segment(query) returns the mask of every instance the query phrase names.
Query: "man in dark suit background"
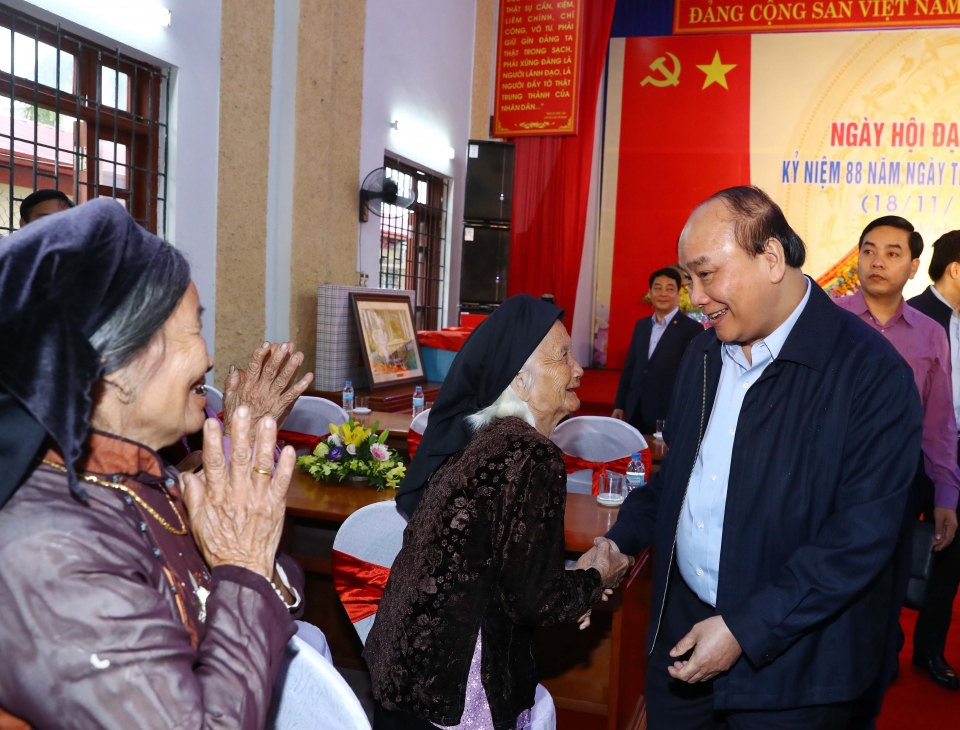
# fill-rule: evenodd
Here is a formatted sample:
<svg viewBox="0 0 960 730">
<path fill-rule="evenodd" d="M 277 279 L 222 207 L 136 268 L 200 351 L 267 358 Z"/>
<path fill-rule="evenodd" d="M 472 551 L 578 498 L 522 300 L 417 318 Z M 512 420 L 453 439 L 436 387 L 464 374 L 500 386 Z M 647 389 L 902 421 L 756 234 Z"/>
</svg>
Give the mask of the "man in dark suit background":
<svg viewBox="0 0 960 730">
<path fill-rule="evenodd" d="M 704 330 L 702 326 L 679 311 L 679 299 L 682 280 L 679 272 L 671 267 L 654 271 L 649 278 L 650 296 L 656 314 L 637 322 L 619 384 L 612 417 L 627 421 L 643 433 L 649 434 L 656 432 L 656 420 L 666 420 L 672 391 L 681 360 L 689 342 Z"/>
<path fill-rule="evenodd" d="M 960 687 L 957 676 L 944 657 L 944 648 L 951 621 L 953 603 L 960 583 L 960 541 L 954 540 L 949 546 L 935 553 L 925 602 L 919 614 L 914 633 L 914 661 L 927 670 L 933 680 L 946 688 L 956 690 Z M 908 304 L 939 323 L 947 331 L 951 362 L 952 398 L 955 415 L 960 419 L 960 310 L 960 230 L 946 233 L 934 243 L 932 259 L 928 271 L 933 284 L 921 294 L 909 300 Z M 927 483 L 924 511 L 928 512 L 933 499 L 933 484 L 925 473 L 917 477 Z"/>
</svg>

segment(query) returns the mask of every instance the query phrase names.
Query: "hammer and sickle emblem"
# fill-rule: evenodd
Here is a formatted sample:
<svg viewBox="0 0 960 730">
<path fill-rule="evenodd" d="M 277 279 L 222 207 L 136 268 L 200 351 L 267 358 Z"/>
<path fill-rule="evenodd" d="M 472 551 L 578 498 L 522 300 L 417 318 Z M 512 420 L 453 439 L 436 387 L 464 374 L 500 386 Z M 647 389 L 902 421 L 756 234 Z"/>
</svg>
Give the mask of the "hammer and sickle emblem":
<svg viewBox="0 0 960 730">
<path fill-rule="evenodd" d="M 649 68 L 654 71 L 662 74 L 662 78 L 654 78 L 650 76 L 645 77 L 641 82 L 641 86 L 647 85 L 648 83 L 661 88 L 669 86 L 678 86 L 679 82 L 679 76 L 681 72 L 681 65 L 679 59 L 673 54 L 668 52 L 665 54 L 671 58 L 673 67 L 672 70 L 668 70 L 665 64 L 665 57 L 659 57 L 650 64 Z"/>
</svg>

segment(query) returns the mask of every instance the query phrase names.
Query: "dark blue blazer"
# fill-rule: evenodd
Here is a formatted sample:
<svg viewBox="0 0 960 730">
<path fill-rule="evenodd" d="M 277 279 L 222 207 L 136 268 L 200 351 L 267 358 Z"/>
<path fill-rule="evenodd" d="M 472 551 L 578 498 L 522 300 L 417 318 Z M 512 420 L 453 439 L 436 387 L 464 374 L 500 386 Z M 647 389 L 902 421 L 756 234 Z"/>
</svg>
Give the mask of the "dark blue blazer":
<svg viewBox="0 0 960 730">
<path fill-rule="evenodd" d="M 854 315 L 837 307 L 813 281 L 810 298 L 779 354 L 748 392 L 739 417 L 733 449 L 725 511 L 716 607 L 745 653 L 715 684 L 716 709 L 779 709 L 852 700 L 863 693 L 879 671 L 893 600 L 893 554 L 920 451 L 922 420 L 920 400 L 909 365 L 883 337 Z M 647 487 L 630 493 L 608 535 L 628 554 L 653 544 L 655 561 L 648 653 L 654 647 L 674 550 L 678 523 L 688 483 L 713 406 L 721 370 L 721 343 L 710 329 L 691 343 L 681 364 L 664 438 L 670 449 Z"/>
<path fill-rule="evenodd" d="M 672 391 L 684 352 L 691 341 L 704 331 L 702 325 L 678 311 L 664 331 L 651 358 L 647 359 L 652 329 L 652 317 L 643 318 L 637 322 L 620 379 L 614 408 L 624 409 L 626 421 L 636 426 L 644 433 L 654 433 L 657 420 L 667 419 Z"/>
<path fill-rule="evenodd" d="M 953 311 L 950 306 L 941 301 L 937 296 L 932 293 L 929 287 L 920 294 L 910 299 L 907 303 L 922 313 L 938 322 L 945 329 L 949 341 L 950 329 L 950 323 Z"/>
</svg>

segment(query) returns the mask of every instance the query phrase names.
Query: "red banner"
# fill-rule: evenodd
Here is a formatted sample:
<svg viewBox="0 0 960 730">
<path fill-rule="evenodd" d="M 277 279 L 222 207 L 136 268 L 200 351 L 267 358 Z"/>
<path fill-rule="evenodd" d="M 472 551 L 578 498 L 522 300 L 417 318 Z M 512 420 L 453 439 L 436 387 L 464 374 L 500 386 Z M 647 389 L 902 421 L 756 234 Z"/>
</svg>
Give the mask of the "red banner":
<svg viewBox="0 0 960 730">
<path fill-rule="evenodd" d="M 636 321 L 652 313 L 651 307 L 641 301 L 652 271 L 677 262 L 677 239 L 693 208 L 716 191 L 733 185 L 750 184 L 750 112 L 751 36 L 741 34 L 728 36 L 628 38 L 625 45 L 619 164 L 615 239 L 606 366 L 622 369 Z"/>
<path fill-rule="evenodd" d="M 493 137 L 537 136 L 576 134 L 580 68 L 582 0 L 542 0 L 535 2 L 519 0 L 500 0 Z"/>
<path fill-rule="evenodd" d="M 950 26 L 960 23 L 960 0 L 788 0 L 784 2 L 773 0 L 716 1 L 712 0 L 675 0 L 674 34 L 698 34 L 744 32 L 777 32 L 797 30 L 873 29 L 931 26 Z"/>
</svg>

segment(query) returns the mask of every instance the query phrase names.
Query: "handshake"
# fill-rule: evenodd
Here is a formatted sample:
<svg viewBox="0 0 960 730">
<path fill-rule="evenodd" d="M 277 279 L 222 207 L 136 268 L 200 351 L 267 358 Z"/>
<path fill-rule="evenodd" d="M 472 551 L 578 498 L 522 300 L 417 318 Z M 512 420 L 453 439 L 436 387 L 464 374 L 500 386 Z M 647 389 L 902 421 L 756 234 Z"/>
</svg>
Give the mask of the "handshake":
<svg viewBox="0 0 960 730">
<path fill-rule="evenodd" d="M 613 591 L 620 583 L 628 570 L 634 563 L 634 558 L 622 554 L 614 542 L 604 537 L 597 537 L 594 541 L 594 547 L 582 555 L 576 564 L 574 569 L 595 569 L 601 574 L 603 589 L 601 599 L 606 602 Z M 586 629 L 590 624 L 591 609 L 577 619 L 581 630 Z"/>
</svg>

